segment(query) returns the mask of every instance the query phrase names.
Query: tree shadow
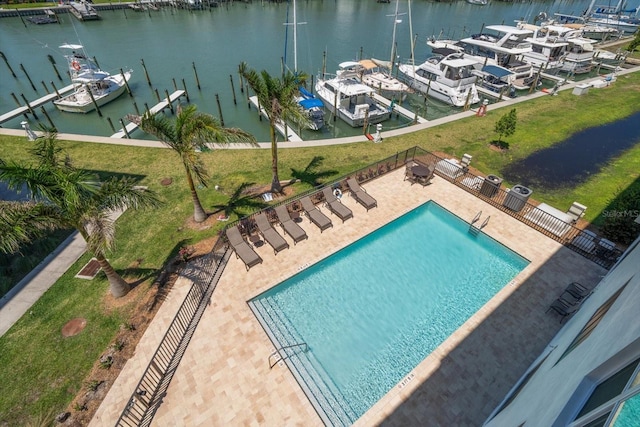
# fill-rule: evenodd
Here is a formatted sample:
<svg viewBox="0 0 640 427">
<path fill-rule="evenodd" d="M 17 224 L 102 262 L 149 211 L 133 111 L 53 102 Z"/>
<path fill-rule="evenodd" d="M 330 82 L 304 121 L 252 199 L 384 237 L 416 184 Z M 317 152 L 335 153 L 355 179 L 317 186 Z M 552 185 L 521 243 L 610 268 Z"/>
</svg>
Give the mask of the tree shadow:
<svg viewBox="0 0 640 427">
<path fill-rule="evenodd" d="M 489 144 L 499 149 L 500 150 L 508 150 L 509 148 L 509 143 L 505 141 L 497 140 L 492 140 Z"/>
<path fill-rule="evenodd" d="M 294 179 L 310 185 L 313 187 L 317 187 L 323 183 L 322 179 L 335 175 L 339 172 L 335 170 L 318 171 L 315 169 L 322 164 L 324 157 L 320 156 L 315 156 L 309 163 L 304 170 L 298 170 L 291 167 L 291 174 Z"/>
<path fill-rule="evenodd" d="M 237 187 L 229 197 L 228 203 L 212 205 L 215 210 L 214 214 L 218 212 L 223 212 L 226 218 L 231 214 L 235 214 L 240 218 L 249 212 L 269 206 L 255 193 L 250 191 L 250 188 L 256 183 L 252 182 L 244 182 Z"/>
</svg>

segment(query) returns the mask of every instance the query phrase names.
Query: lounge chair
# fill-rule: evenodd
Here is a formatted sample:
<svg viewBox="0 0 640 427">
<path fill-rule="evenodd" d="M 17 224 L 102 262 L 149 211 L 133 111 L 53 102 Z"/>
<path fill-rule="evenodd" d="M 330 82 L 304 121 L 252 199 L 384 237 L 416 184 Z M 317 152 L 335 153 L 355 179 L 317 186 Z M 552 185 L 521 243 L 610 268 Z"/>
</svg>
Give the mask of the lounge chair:
<svg viewBox="0 0 640 427">
<path fill-rule="evenodd" d="M 552 303 L 547 311 L 554 310 L 558 314 L 562 316 L 560 322 L 561 324 L 564 320 L 564 319 L 576 312 L 579 308 L 579 305 L 569 306 L 561 300 L 557 299 Z"/>
<path fill-rule="evenodd" d="M 275 211 L 283 229 L 293 240 L 295 245 L 298 242 L 308 238 L 306 232 L 296 223 L 292 219 L 285 204 L 275 207 Z"/>
<path fill-rule="evenodd" d="M 416 181 L 416 177 L 413 172 L 413 166 L 418 165 L 413 162 L 407 162 L 405 166 L 406 166 L 405 171 L 405 175 L 403 180 L 407 180 L 411 182 L 412 186 Z"/>
<path fill-rule="evenodd" d="M 377 207 L 377 203 L 376 199 L 369 195 L 358 183 L 355 178 L 348 178 L 347 183 L 352 197 L 353 197 L 362 205 L 368 210 L 374 207 Z"/>
<path fill-rule="evenodd" d="M 584 299 L 591 294 L 591 291 L 579 283 L 577 282 L 572 282 L 566 287 L 565 292 L 567 292 L 574 296 L 576 298 L 580 299 Z"/>
<path fill-rule="evenodd" d="M 289 245 L 283 237 L 274 229 L 272 227 L 265 213 L 261 212 L 255 216 L 255 220 L 259 230 L 265 240 L 270 244 L 273 249 L 275 254 L 277 255 L 277 253 L 284 249 L 289 248 Z"/>
<path fill-rule="evenodd" d="M 308 196 L 301 199 L 301 203 L 304 210 L 308 218 L 319 228 L 320 228 L 321 232 L 333 226 L 332 221 L 318 209 Z"/>
<path fill-rule="evenodd" d="M 258 255 L 244 239 L 240 231 L 236 225 L 226 230 L 226 236 L 237 257 L 243 261 L 246 267 L 247 271 L 252 267 L 263 262 L 262 258 Z"/>
<path fill-rule="evenodd" d="M 340 202 L 333 193 L 330 187 L 325 187 L 322 191 L 325 199 L 326 205 L 330 211 L 342 219 L 343 222 L 354 216 L 351 210 Z"/>
</svg>

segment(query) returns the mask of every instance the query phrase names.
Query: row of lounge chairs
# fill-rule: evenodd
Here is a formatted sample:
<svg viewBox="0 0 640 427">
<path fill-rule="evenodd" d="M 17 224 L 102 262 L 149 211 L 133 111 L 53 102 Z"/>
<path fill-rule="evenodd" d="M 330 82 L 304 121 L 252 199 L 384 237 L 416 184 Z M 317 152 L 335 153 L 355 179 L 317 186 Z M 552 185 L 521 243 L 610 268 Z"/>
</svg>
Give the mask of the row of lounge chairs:
<svg viewBox="0 0 640 427">
<path fill-rule="evenodd" d="M 243 261 L 247 270 L 256 265 L 262 263 L 262 259 L 244 238 L 238 224 L 226 229 L 226 236 L 237 257 Z M 259 232 L 267 243 L 273 248 L 275 254 L 290 247 L 288 243 L 272 226 L 266 212 L 262 211 L 254 216 L 255 223 Z M 275 214 L 285 233 L 293 240 L 295 244 L 308 238 L 307 233 L 293 220 L 286 205 L 281 205 L 274 208 Z M 319 228 L 321 232 L 333 226 L 331 219 L 321 212 L 313 202 L 309 195 L 300 199 L 301 206 L 309 220 Z M 353 212 L 338 199 L 330 187 L 325 187 L 322 191 L 325 205 L 331 212 L 340 218 L 343 222 L 353 217 Z M 348 178 L 347 183 L 353 198 L 368 210 L 377 206 L 377 201 L 362 188 L 354 178 Z"/>
<path fill-rule="evenodd" d="M 567 286 L 563 292 L 550 306 L 547 310 L 547 312 L 552 310 L 561 316 L 560 323 L 564 322 L 564 319 L 570 316 L 578 310 L 581 304 L 592 292 L 578 282 L 572 282 Z"/>
</svg>

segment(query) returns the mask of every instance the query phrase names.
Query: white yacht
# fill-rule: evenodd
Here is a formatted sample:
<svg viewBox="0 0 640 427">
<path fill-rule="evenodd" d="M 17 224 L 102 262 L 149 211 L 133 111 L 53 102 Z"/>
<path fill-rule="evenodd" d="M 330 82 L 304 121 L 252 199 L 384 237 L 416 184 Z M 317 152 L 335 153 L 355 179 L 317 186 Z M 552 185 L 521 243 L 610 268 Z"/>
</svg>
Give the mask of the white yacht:
<svg viewBox="0 0 640 427">
<path fill-rule="evenodd" d="M 126 85 L 132 74 L 132 70 L 112 75 L 100 69 L 84 52 L 82 45 L 66 44 L 59 47 L 72 51 L 64 56 L 68 63 L 69 74 L 75 87 L 74 91 L 70 94 L 53 101 L 56 107 L 62 111 L 78 113 L 87 113 L 115 99 L 124 93 Z"/>
<path fill-rule="evenodd" d="M 461 107 L 479 102 L 480 100 L 475 84 L 476 76 L 472 73 L 475 69 L 480 68 L 482 64 L 453 49 L 442 48 L 433 50 L 434 55 L 418 66 L 411 64 L 402 64 L 398 66 L 400 76 L 409 86 L 426 95 L 457 107 Z"/>
<path fill-rule="evenodd" d="M 376 90 L 376 92 L 386 98 L 398 101 L 404 100 L 409 92 L 411 92 L 411 88 L 390 74 L 390 63 L 387 61 L 382 61 L 374 59 L 365 59 L 358 62 L 361 66 L 359 73 L 360 80 L 365 84 Z"/>
<path fill-rule="evenodd" d="M 531 64 L 521 59 L 523 55 L 532 51 L 532 44 L 526 39 L 533 35 L 533 31 L 505 25 L 490 25 L 481 33 L 470 36 L 454 43 L 458 49 L 485 65 L 498 65 L 508 69 L 513 73 L 512 80 L 515 87 L 524 89 L 528 87 L 529 80 L 533 77 L 533 69 Z M 438 47 L 436 41 L 427 41 L 428 45 Z"/>
<path fill-rule="evenodd" d="M 372 88 L 362 83 L 358 78 L 359 63 L 354 61 L 348 61 L 338 64 L 340 68 L 334 77 L 327 75 L 319 76 L 315 84 L 316 94 L 324 103 L 326 108 L 353 127 L 358 127 L 366 125 L 379 123 L 390 118 L 391 110 L 375 99 Z"/>
<path fill-rule="evenodd" d="M 562 37 L 555 35 L 548 31 L 548 27 L 544 27 L 518 22 L 517 28 L 533 31 L 533 35 L 525 40 L 530 42 L 532 47 L 531 51 L 523 54 L 523 59 L 534 67 L 535 70 L 543 70 L 547 72 L 552 72 L 561 69 L 563 64 L 564 58 L 569 48 L 569 43 Z"/>
</svg>

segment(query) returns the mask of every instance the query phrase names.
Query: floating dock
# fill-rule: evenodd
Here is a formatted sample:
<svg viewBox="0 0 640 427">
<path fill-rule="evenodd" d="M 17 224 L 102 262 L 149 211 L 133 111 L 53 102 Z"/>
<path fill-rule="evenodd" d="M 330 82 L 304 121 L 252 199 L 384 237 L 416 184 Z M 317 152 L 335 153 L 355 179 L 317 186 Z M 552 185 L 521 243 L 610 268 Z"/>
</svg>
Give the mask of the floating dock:
<svg viewBox="0 0 640 427">
<path fill-rule="evenodd" d="M 290 126 L 286 126 L 281 120 L 276 125 L 276 129 L 279 133 L 285 137 L 287 141 L 298 142 L 304 141 L 292 130 Z M 258 100 L 257 96 L 251 96 L 249 99 L 252 104 L 258 109 Z M 268 119 L 268 117 L 264 109 L 260 106 L 260 112 L 264 117 Z M 286 127 L 286 132 L 284 131 Z"/>
<path fill-rule="evenodd" d="M 53 93 L 37 99 L 31 102 L 29 102 L 29 106 L 22 106 L 15 109 L 4 114 L 0 115 L 0 124 L 19 116 L 30 112 L 30 108 L 33 109 L 43 105 L 54 100 L 58 98 L 58 94 Z M 61 96 L 75 89 L 74 85 L 69 85 L 57 91 Z"/>
<path fill-rule="evenodd" d="M 417 120 L 418 124 L 428 123 L 428 120 L 405 108 L 398 104 L 394 103 L 393 110 L 402 115 L 412 120 Z M 390 107 L 392 101 L 389 100 L 376 93 L 373 93 L 372 96 L 374 99 L 387 107 Z"/>
<path fill-rule="evenodd" d="M 169 95 L 169 100 L 165 99 L 151 108 L 149 112 L 154 115 L 168 107 L 171 102 L 171 104 L 185 94 L 185 90 L 178 90 Z M 129 134 L 137 129 L 138 125 L 132 122 L 128 124 L 122 129 L 110 136 L 112 138 L 123 138 L 128 137 Z"/>
</svg>

